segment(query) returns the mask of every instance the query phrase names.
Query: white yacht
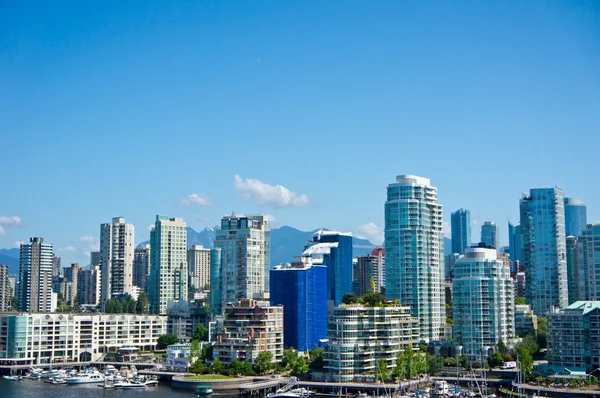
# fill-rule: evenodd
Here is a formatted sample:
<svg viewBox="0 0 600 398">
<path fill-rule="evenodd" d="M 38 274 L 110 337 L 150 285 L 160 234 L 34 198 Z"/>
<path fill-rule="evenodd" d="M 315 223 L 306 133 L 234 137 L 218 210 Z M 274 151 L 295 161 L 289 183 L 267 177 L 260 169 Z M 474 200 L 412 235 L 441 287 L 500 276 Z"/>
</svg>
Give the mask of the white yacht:
<svg viewBox="0 0 600 398">
<path fill-rule="evenodd" d="M 94 372 L 90 373 L 80 373 L 71 377 L 66 378 L 65 380 L 67 384 L 79 384 L 92 383 L 103 382 L 105 378 L 104 375 L 98 372 Z"/>
</svg>

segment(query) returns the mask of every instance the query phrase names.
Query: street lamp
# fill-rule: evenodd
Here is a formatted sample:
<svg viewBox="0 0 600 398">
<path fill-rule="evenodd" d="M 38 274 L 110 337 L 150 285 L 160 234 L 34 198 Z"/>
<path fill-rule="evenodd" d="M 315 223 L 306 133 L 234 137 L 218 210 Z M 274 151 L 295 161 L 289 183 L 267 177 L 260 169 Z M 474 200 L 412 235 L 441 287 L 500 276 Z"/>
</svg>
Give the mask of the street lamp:
<svg viewBox="0 0 600 398">
<path fill-rule="evenodd" d="M 460 390 L 459 389 L 459 357 L 462 353 L 463 347 L 459 345 L 455 347 L 456 355 L 456 370 L 457 380 L 456 389 Z"/>
</svg>

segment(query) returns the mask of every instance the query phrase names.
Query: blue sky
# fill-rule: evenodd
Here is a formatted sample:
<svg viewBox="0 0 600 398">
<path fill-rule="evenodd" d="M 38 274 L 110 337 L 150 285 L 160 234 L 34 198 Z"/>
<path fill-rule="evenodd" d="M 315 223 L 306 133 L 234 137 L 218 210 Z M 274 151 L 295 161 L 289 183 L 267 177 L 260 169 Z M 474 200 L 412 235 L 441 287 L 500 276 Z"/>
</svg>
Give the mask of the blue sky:
<svg viewBox="0 0 600 398">
<path fill-rule="evenodd" d="M 277 225 L 291 225 L 304 230 L 325 226 L 377 239 L 381 234 L 386 187 L 399 173 L 427 176 L 437 188 L 445 219 L 460 206 L 471 210 L 476 224 L 489 219 L 501 224 L 501 243 L 506 243 L 506 220 L 518 220 L 518 198 L 531 187 L 562 186 L 566 194 L 586 201 L 589 221 L 600 218 L 600 187 L 597 166 L 600 128 L 600 4 L 593 1 L 561 2 L 527 1 L 486 2 L 310 1 L 215 2 L 185 1 L 44 2 L 6 1 L 0 5 L 0 248 L 8 248 L 33 236 L 44 236 L 66 263 L 88 263 L 87 252 L 97 246 L 100 224 L 120 215 L 136 225 L 136 242 L 144 241 L 156 214 L 182 217 L 195 229 L 218 224 L 220 217 L 231 212 L 271 214 Z"/>
</svg>

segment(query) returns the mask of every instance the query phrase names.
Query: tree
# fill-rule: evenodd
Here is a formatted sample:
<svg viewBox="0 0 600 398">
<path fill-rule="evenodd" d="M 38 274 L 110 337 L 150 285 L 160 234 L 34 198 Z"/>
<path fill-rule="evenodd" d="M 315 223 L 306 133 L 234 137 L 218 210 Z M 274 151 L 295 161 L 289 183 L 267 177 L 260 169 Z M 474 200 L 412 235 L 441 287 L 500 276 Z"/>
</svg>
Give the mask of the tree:
<svg viewBox="0 0 600 398">
<path fill-rule="evenodd" d="M 359 302 L 359 301 L 358 297 L 354 294 L 352 293 L 345 293 L 342 300 L 342 303 L 347 304 L 354 304 Z"/>
<path fill-rule="evenodd" d="M 298 357 L 298 352 L 291 347 L 290 349 L 284 350 L 283 357 L 281 363 L 284 368 L 290 368 L 294 362 Z"/>
<path fill-rule="evenodd" d="M 196 362 L 200 357 L 200 346 L 198 340 L 192 340 L 191 344 L 189 357 L 191 362 L 192 363 Z"/>
<path fill-rule="evenodd" d="M 194 330 L 193 338 L 194 340 L 203 341 L 208 341 L 208 329 L 202 324 L 198 324 Z"/>
<path fill-rule="evenodd" d="M 213 358 L 213 346 L 206 346 L 206 345 L 202 347 L 201 354 L 201 358 L 206 361 L 211 361 Z"/>
<path fill-rule="evenodd" d="M 459 366 L 463 368 L 467 368 L 468 364 L 468 357 L 465 355 L 461 355 L 458 360 L 459 362 Z"/>
<path fill-rule="evenodd" d="M 220 373 L 224 368 L 224 366 L 218 358 L 216 360 L 215 359 L 211 365 L 211 370 L 215 373 Z"/>
<path fill-rule="evenodd" d="M 297 356 L 293 361 L 291 364 L 291 374 L 297 376 L 303 375 L 307 373 L 308 371 L 308 365 L 305 358 L 302 356 Z"/>
<path fill-rule="evenodd" d="M 521 369 L 524 374 L 526 379 L 532 378 L 533 374 L 533 360 L 531 352 L 527 344 L 522 344 L 525 342 L 521 342 L 516 345 L 514 349 L 518 359 L 521 363 Z"/>
<path fill-rule="evenodd" d="M 405 378 L 406 372 L 406 359 L 405 352 L 401 351 L 399 351 L 396 358 L 396 366 L 394 370 L 394 375 L 396 379 Z"/>
<path fill-rule="evenodd" d="M 310 352 L 310 364 L 309 366 L 311 370 L 321 370 L 323 369 L 323 365 L 324 351 L 322 347 L 319 347 L 315 346 Z"/>
<path fill-rule="evenodd" d="M 539 347 L 542 348 L 546 348 L 547 344 L 547 323 L 546 318 L 540 317 L 537 321 L 537 327 L 538 325 L 537 333 L 537 337 L 536 341 Z"/>
<path fill-rule="evenodd" d="M 371 292 L 367 292 L 361 299 L 361 300 L 365 306 L 374 307 L 381 307 L 385 306 L 386 300 L 384 296 L 380 294 Z"/>
<path fill-rule="evenodd" d="M 383 359 L 379 359 L 379 360 L 376 367 L 376 378 L 378 381 L 385 382 L 390 376 L 390 371 L 388 370 L 386 361 Z"/>
<path fill-rule="evenodd" d="M 179 339 L 177 335 L 171 334 L 160 335 L 157 341 L 157 349 L 166 349 L 167 346 L 178 343 Z"/>
<path fill-rule="evenodd" d="M 135 312 L 138 314 L 144 314 L 148 313 L 149 309 L 149 304 L 146 293 L 145 292 L 141 292 L 138 297 L 137 303 L 136 304 L 136 308 Z"/>
<path fill-rule="evenodd" d="M 526 303 L 525 297 L 515 297 L 515 305 L 525 305 Z"/>
<path fill-rule="evenodd" d="M 233 358 L 231 362 L 228 366 L 227 368 L 230 370 L 233 375 L 236 375 L 244 372 L 243 371 L 242 365 L 238 360 L 237 358 Z"/>
<path fill-rule="evenodd" d="M 499 350 L 493 353 L 493 355 L 489 355 L 487 359 L 488 365 L 492 368 L 496 368 L 500 366 L 501 366 L 504 361 L 504 356 Z"/>
<path fill-rule="evenodd" d="M 434 374 L 443 370 L 444 363 L 441 357 L 428 354 L 427 353 L 426 359 L 428 371 L 433 374 Z"/>
<path fill-rule="evenodd" d="M 273 355 L 270 351 L 261 351 L 257 356 L 255 363 L 255 366 L 259 374 L 263 374 L 269 371 L 271 367 L 272 363 L 272 359 Z"/>
<path fill-rule="evenodd" d="M 207 369 L 207 368 L 203 360 L 199 359 L 198 359 L 189 367 L 189 371 L 193 373 L 200 373 Z"/>
<path fill-rule="evenodd" d="M 246 376 L 251 376 L 256 375 L 252 366 L 248 361 L 245 361 L 241 363 L 242 373 L 243 374 Z"/>
</svg>

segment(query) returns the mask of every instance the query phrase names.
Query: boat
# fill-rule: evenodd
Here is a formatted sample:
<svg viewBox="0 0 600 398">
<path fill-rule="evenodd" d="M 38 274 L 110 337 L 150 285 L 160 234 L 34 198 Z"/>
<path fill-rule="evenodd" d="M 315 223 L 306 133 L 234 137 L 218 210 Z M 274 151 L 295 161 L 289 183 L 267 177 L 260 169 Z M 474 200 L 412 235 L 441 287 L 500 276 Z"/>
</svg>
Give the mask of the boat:
<svg viewBox="0 0 600 398">
<path fill-rule="evenodd" d="M 80 373 L 74 376 L 66 378 L 65 380 L 67 384 L 76 384 L 95 383 L 104 381 L 104 375 L 98 372 L 94 372 L 92 373 Z"/>
<path fill-rule="evenodd" d="M 3 378 L 4 380 L 13 381 L 17 381 L 21 379 L 19 378 L 21 377 L 17 376 L 4 375 Z"/>
<path fill-rule="evenodd" d="M 146 381 L 143 383 L 150 387 L 155 386 L 157 386 L 159 382 L 155 379 L 151 379 Z"/>
<path fill-rule="evenodd" d="M 144 383 L 137 381 L 130 381 L 127 383 L 118 383 L 114 386 L 115 388 L 130 389 L 146 389 L 148 386 Z"/>
<path fill-rule="evenodd" d="M 209 395 L 213 393 L 212 386 L 197 386 L 196 389 L 196 395 L 197 397 L 202 396 Z"/>
<path fill-rule="evenodd" d="M 60 377 L 56 377 L 51 379 L 51 384 L 55 385 L 66 384 L 67 384 L 66 380 L 64 378 Z"/>
</svg>

